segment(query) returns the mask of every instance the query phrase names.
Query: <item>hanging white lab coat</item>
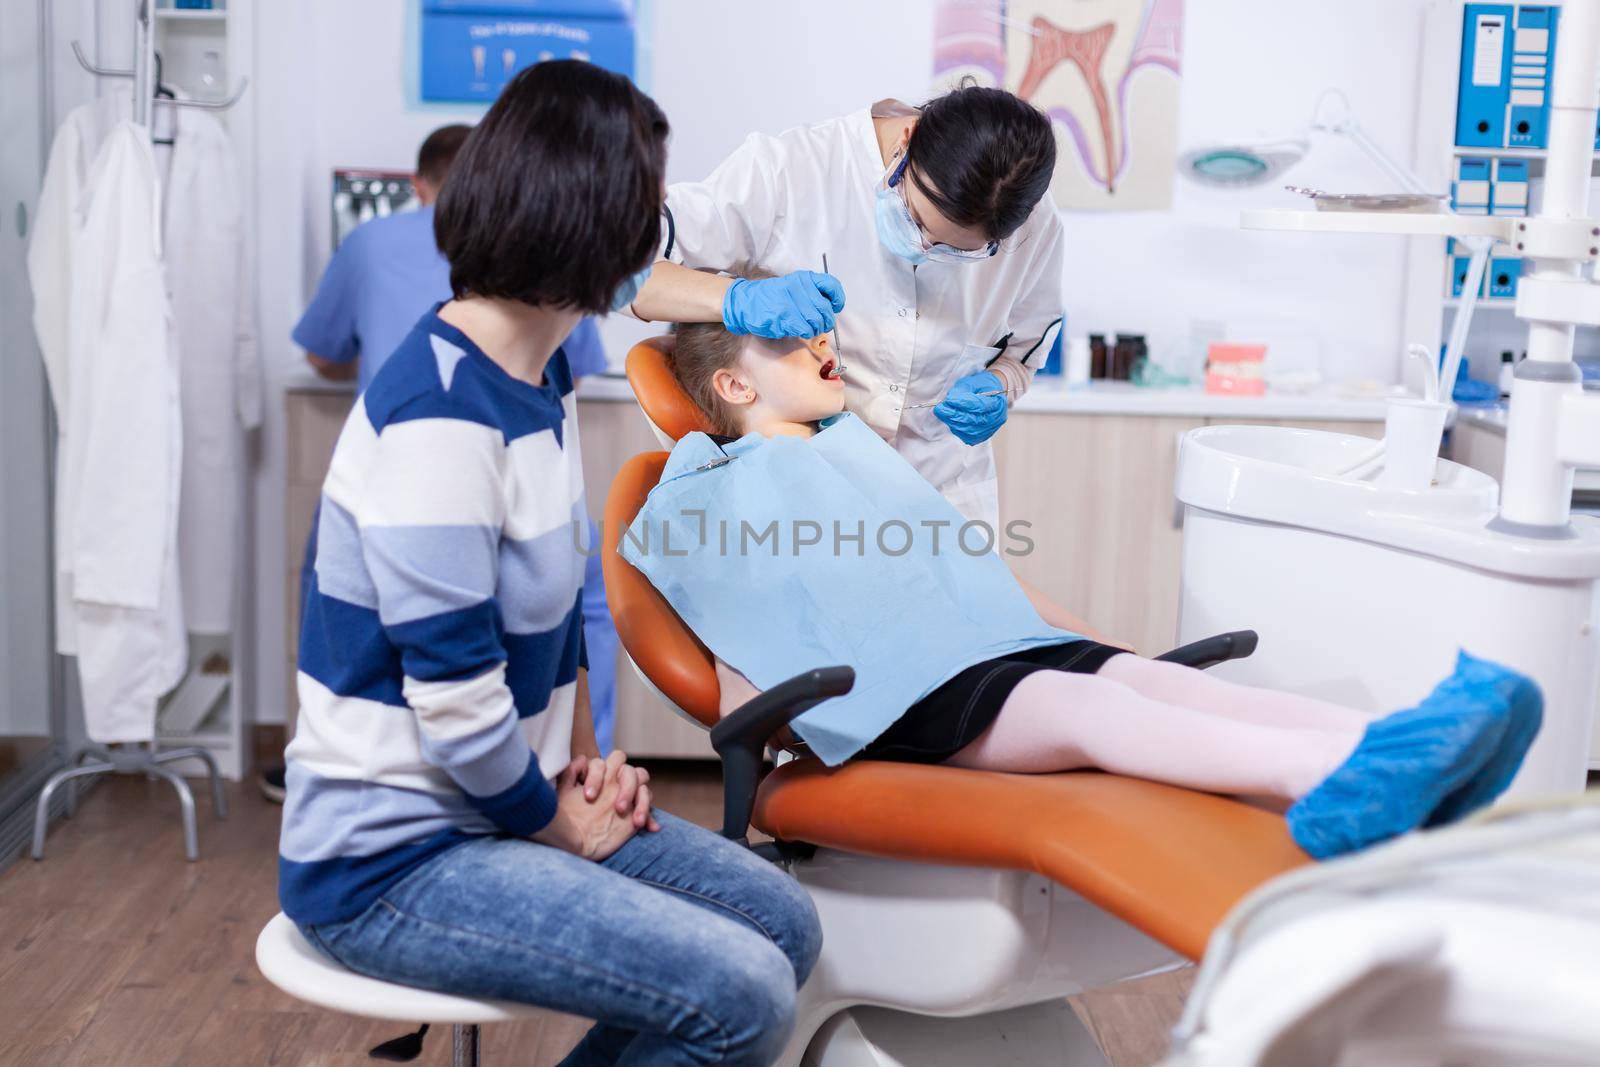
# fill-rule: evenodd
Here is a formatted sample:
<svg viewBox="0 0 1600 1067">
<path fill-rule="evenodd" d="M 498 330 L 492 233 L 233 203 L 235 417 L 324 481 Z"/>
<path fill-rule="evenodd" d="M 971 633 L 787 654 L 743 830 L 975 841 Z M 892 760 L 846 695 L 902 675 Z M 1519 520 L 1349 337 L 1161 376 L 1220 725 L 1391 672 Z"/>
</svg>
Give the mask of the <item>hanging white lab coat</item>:
<svg viewBox="0 0 1600 1067">
<path fill-rule="evenodd" d="M 107 216 L 96 216 L 101 230 L 87 231 L 89 199 L 109 195 L 88 180 L 110 133 L 132 113 L 132 90 L 119 89 L 70 113 L 54 140 L 28 257 L 35 298 L 35 323 L 57 412 L 59 433 L 56 508 L 57 648 L 79 657 L 91 736 L 95 741 L 136 740 L 153 734 L 154 699 L 182 678 L 186 631 L 221 634 L 231 629 L 244 483 L 240 431 L 260 424 L 261 392 L 243 218 L 243 196 L 231 143 L 215 116 L 186 109 L 155 109 L 159 135 L 176 135 L 174 147 L 157 146 L 150 154 L 157 187 L 157 264 L 162 283 L 158 306 L 171 311 L 163 326 L 179 399 L 181 485 L 168 498 L 146 495 L 150 517 L 161 511 L 176 540 L 165 555 L 176 562 L 159 598 L 158 621 L 116 618 L 86 638 L 83 619 L 106 614 L 81 595 L 76 573 L 83 560 L 107 551 L 114 560 L 118 547 L 79 537 L 80 526 L 97 536 L 110 530 L 98 499 L 79 488 L 85 468 L 116 467 L 116 457 L 82 451 L 84 434 L 73 432 L 87 410 L 77 405 L 73 382 L 82 376 L 96 395 L 105 376 L 92 368 L 108 354 L 82 332 L 87 307 L 99 300 L 90 266 L 98 256 Z M 131 318 L 106 323 L 100 336 L 115 350 L 120 330 L 137 345 L 145 324 Z M 117 653 L 126 635 L 126 655 Z"/>
<path fill-rule="evenodd" d="M 676 228 L 673 259 L 691 267 L 742 273 L 757 268 L 777 275 L 796 270 L 822 271 L 823 254 L 846 290 L 846 307 L 838 321 L 837 344 L 845 370 L 845 404 L 911 462 L 963 515 L 999 526 L 995 467 L 990 443 L 966 446 L 927 408 L 904 410 L 909 405 L 938 402 L 958 379 L 983 369 L 1008 333 L 1007 355 L 1020 359 L 1038 344 L 1024 365 L 1035 370 L 1046 359 L 1051 324 L 1061 316 L 1065 242 L 1062 225 L 1047 195 L 997 257 L 971 264 L 930 262 L 916 267 L 881 247 L 875 225 L 875 193 L 885 170 L 872 118 L 913 112 L 907 106 L 891 99 L 840 118 L 770 136 L 754 133 L 704 181 L 671 185 L 667 197 Z"/>
<path fill-rule="evenodd" d="M 202 110 L 156 107 L 156 130 L 175 127 L 164 186 L 165 275 L 171 304 L 180 373 L 184 445 L 177 548 L 188 632 L 223 634 L 233 630 L 233 600 L 242 530 L 239 519 L 245 486 L 241 431 L 260 425 L 262 402 L 254 316 L 252 275 L 247 260 L 242 186 L 231 141 L 218 118 Z"/>
<path fill-rule="evenodd" d="M 111 131 L 131 115 L 131 93 L 102 96 L 71 111 L 57 132 L 51 147 L 27 251 L 27 266 L 34 303 L 33 321 L 57 418 L 56 483 L 54 497 L 55 630 L 58 651 L 70 655 L 76 652 L 76 618 L 73 606 L 71 572 L 73 535 L 77 508 L 76 467 L 65 462 L 71 448 L 71 343 L 74 242 L 82 221 L 78 216 L 92 164 Z"/>
<path fill-rule="evenodd" d="M 179 376 L 162 260 L 161 192 L 148 131 L 127 120 L 106 129 L 104 104 L 98 100 L 68 119 L 53 148 L 28 265 L 36 297 L 35 319 L 58 416 L 57 591 L 60 647 L 78 657 L 88 735 L 96 743 L 139 741 L 153 738 L 157 699 L 184 676 L 187 654 L 176 549 L 182 438 Z"/>
</svg>

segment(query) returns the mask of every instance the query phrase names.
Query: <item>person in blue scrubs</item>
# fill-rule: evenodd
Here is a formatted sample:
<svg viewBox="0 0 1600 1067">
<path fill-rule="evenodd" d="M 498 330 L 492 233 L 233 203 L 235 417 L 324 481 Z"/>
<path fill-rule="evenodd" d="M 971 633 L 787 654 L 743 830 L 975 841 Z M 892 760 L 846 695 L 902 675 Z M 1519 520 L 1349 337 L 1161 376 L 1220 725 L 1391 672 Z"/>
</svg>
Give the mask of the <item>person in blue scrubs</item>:
<svg viewBox="0 0 1600 1067">
<path fill-rule="evenodd" d="M 434 203 L 457 153 L 472 130 L 469 126 L 454 123 L 431 132 L 419 150 L 414 185 L 421 209 L 372 219 L 354 230 L 337 248 L 308 307 L 293 330 L 293 340 L 306 350 L 306 360 L 319 375 L 334 381 L 355 378 L 362 391 L 421 316 L 450 295 L 449 266 L 437 248 L 434 235 Z M 606 370 L 605 354 L 593 319 L 584 319 L 562 345 L 576 377 Z"/>
</svg>

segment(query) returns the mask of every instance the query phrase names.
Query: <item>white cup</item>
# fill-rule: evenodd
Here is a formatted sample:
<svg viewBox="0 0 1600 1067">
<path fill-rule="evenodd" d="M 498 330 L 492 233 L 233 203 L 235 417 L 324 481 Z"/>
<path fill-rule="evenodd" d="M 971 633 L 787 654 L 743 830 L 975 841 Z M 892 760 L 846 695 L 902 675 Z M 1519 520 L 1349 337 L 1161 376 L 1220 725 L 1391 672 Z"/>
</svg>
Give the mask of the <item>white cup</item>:
<svg viewBox="0 0 1600 1067">
<path fill-rule="evenodd" d="M 1065 354 L 1064 368 L 1066 384 L 1069 388 L 1087 385 L 1090 379 L 1091 363 L 1091 351 L 1088 337 L 1080 335 L 1069 338 Z"/>
<path fill-rule="evenodd" d="M 1417 490 L 1428 488 L 1432 483 L 1449 407 L 1446 403 L 1407 398 L 1390 398 L 1387 403 L 1383 466 L 1377 478 L 1378 485 L 1392 489 Z"/>
</svg>

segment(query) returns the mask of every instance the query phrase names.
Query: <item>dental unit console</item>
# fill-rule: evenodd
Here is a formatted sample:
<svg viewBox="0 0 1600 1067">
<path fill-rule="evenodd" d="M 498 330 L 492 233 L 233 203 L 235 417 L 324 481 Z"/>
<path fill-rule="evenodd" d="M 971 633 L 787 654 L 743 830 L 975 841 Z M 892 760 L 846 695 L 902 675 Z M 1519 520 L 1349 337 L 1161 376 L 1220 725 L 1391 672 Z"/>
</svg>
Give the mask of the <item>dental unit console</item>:
<svg viewBox="0 0 1600 1067">
<path fill-rule="evenodd" d="M 1451 237 L 1485 250 L 1492 241 L 1510 246 L 1528 262 L 1515 296 L 1515 315 L 1528 324 L 1527 358 L 1514 365 L 1502 483 L 1439 460 L 1425 483 L 1402 489 L 1378 467 L 1342 469 L 1372 446 L 1362 439 L 1273 428 L 1209 427 L 1186 435 L 1176 487 L 1186 510 L 1180 638 L 1247 617 L 1271 652 L 1226 670 L 1237 681 L 1280 686 L 1375 708 L 1419 695 L 1461 646 L 1531 675 L 1545 691 L 1546 724 L 1511 792 L 1575 792 L 1584 788 L 1600 666 L 1600 526 L 1570 513 L 1575 468 L 1600 466 L 1600 393 L 1585 392 L 1573 354 L 1575 327 L 1600 325 L 1600 287 L 1588 276 L 1600 258 L 1600 224 L 1588 206 L 1600 75 L 1600 0 L 1574 0 L 1562 5 L 1549 100 L 1543 203 L 1527 216 L 1377 211 L 1245 211 L 1241 223 L 1251 229 Z M 1470 311 L 1457 317 L 1442 380 L 1453 383 Z M 1336 644 L 1358 668 L 1355 674 L 1333 674 L 1324 651 Z M 1293 584 L 1252 581 L 1263 569 L 1297 574 Z M 1423 427 L 1421 410 L 1407 413 L 1414 437 L 1437 432 Z"/>
</svg>

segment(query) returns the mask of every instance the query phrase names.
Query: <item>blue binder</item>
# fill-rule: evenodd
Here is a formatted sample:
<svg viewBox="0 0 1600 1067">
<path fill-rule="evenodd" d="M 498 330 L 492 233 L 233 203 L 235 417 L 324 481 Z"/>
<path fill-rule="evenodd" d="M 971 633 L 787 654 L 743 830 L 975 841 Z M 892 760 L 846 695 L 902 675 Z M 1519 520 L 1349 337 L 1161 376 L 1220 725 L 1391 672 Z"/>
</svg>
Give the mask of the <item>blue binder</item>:
<svg viewBox="0 0 1600 1067">
<path fill-rule="evenodd" d="M 1465 4 L 1458 95 L 1456 145 L 1468 147 L 1503 147 L 1506 143 L 1506 115 L 1509 97 L 1511 61 L 1512 4 Z"/>
<path fill-rule="evenodd" d="M 1490 213 L 1496 215 L 1527 216 L 1529 203 L 1528 192 L 1528 160 L 1501 158 L 1496 160 L 1491 188 Z"/>
<path fill-rule="evenodd" d="M 1491 202 L 1494 160 L 1490 157 L 1463 156 L 1457 159 L 1455 177 L 1451 187 L 1451 208 L 1461 213 L 1476 214 L 1487 214 Z"/>
<path fill-rule="evenodd" d="M 1515 298 L 1517 291 L 1517 287 L 1522 267 L 1522 260 L 1518 258 L 1503 258 L 1497 257 L 1490 260 L 1486 276 L 1488 295 L 1492 298 Z"/>
<path fill-rule="evenodd" d="M 1517 8 L 1514 34 L 1511 40 L 1511 69 L 1508 94 L 1509 106 L 1505 144 L 1511 147 L 1526 148 L 1544 148 L 1547 144 L 1550 87 L 1558 12 L 1554 7 L 1542 5 L 1524 5 Z"/>
<path fill-rule="evenodd" d="M 1500 158 L 1495 160 L 1494 177 L 1491 188 L 1490 214 L 1504 216 L 1526 216 L 1528 212 L 1528 188 L 1529 166 L 1527 159 Z M 1488 265 L 1487 280 L 1488 295 L 1492 298 L 1515 298 L 1522 268 L 1522 260 L 1509 245 L 1497 242 Z"/>
</svg>

